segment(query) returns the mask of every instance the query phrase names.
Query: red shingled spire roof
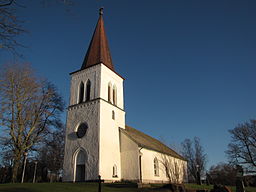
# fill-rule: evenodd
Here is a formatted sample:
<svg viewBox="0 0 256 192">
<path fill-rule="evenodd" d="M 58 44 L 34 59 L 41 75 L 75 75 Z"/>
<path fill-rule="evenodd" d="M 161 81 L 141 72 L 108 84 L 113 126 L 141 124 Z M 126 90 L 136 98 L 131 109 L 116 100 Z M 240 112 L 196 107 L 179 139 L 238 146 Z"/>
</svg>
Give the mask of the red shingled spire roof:
<svg viewBox="0 0 256 192">
<path fill-rule="evenodd" d="M 113 66 L 110 52 L 106 35 L 104 27 L 103 16 L 103 8 L 101 8 L 99 13 L 99 17 L 95 30 L 88 49 L 82 65 L 81 70 L 92 66 L 97 64 L 102 63 L 112 70 L 114 71 L 114 66 Z"/>
</svg>

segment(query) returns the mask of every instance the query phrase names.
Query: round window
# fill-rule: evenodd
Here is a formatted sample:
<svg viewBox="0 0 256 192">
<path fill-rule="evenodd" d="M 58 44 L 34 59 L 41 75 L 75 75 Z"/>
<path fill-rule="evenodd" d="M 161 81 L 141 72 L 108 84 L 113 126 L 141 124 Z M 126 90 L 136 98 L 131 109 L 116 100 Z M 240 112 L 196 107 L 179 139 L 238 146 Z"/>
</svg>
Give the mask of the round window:
<svg viewBox="0 0 256 192">
<path fill-rule="evenodd" d="M 78 128 L 76 133 L 78 138 L 83 138 L 81 137 L 85 136 L 86 133 L 88 128 L 87 124 L 83 123 L 81 124 L 80 124 Z"/>
</svg>

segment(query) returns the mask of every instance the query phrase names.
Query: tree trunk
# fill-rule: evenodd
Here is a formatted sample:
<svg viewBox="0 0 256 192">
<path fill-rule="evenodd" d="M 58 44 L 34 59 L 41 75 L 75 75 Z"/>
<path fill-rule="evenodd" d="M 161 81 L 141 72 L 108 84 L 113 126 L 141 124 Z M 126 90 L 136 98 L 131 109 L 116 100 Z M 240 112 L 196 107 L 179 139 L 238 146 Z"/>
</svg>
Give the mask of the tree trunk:
<svg viewBox="0 0 256 192">
<path fill-rule="evenodd" d="M 17 182 L 17 178 L 19 166 L 20 166 L 21 154 L 20 152 L 16 152 L 13 164 L 12 173 L 12 181 L 13 183 Z"/>
</svg>

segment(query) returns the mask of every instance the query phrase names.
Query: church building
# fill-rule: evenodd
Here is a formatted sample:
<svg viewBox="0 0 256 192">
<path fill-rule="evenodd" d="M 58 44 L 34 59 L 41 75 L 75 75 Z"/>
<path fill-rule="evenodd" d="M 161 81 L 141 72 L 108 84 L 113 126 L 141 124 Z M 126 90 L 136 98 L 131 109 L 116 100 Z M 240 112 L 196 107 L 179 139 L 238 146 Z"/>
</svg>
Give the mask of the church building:
<svg viewBox="0 0 256 192">
<path fill-rule="evenodd" d="M 71 73 L 70 98 L 67 114 L 65 144 L 64 168 L 63 181 L 70 182 L 77 182 L 95 180 L 100 176 L 105 182 L 128 181 L 147 183 L 167 182 L 170 180 L 173 182 L 182 182 L 186 174 L 187 162 L 183 157 L 156 139 L 136 129 L 126 125 L 125 120 L 124 98 L 123 87 L 124 78 L 116 72 L 112 61 L 104 26 L 102 9 L 100 9 L 99 18 L 88 49 L 80 69 Z"/>
</svg>

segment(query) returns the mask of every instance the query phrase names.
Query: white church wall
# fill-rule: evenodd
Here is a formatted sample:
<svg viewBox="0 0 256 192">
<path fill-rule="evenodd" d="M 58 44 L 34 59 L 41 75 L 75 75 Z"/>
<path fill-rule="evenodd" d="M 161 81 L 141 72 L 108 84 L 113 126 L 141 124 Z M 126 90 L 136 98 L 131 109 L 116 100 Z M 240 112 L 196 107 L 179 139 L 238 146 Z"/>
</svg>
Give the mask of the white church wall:
<svg viewBox="0 0 256 192">
<path fill-rule="evenodd" d="M 70 102 L 67 115 L 66 128 L 65 148 L 64 165 L 64 172 L 63 181 L 74 181 L 75 177 L 75 158 L 74 153 L 79 149 L 84 149 L 84 150 L 88 157 L 85 163 L 85 180 L 97 179 L 99 170 L 98 165 L 99 167 L 99 121 L 100 107 L 99 100 L 93 100 L 99 96 L 99 90 L 100 76 L 100 65 L 96 65 L 87 69 L 77 72 L 71 75 L 70 98 Z M 91 85 L 90 97 L 91 101 L 84 103 L 78 104 L 78 99 L 80 83 L 83 82 L 85 86 L 89 78 Z M 83 123 L 86 122 L 88 126 L 87 132 L 85 136 L 79 139 L 76 134 L 76 130 L 80 123 Z"/>
<path fill-rule="evenodd" d="M 101 79 L 100 86 L 101 84 L 100 93 L 100 97 L 105 100 L 100 100 L 100 144 L 99 169 L 99 173 L 104 180 L 109 181 L 115 181 L 121 179 L 121 159 L 120 154 L 119 131 L 119 127 L 125 128 L 125 112 L 121 109 L 123 109 L 123 79 L 109 69 L 105 65 L 101 65 Z M 117 107 L 106 100 L 108 100 L 108 83 L 110 82 L 116 85 L 117 89 Z M 113 173 L 113 167 L 116 165 L 117 171 L 117 178 Z M 114 120 L 112 117 L 114 110 Z"/>
<path fill-rule="evenodd" d="M 161 165 L 162 163 L 163 172 L 165 172 L 165 166 L 163 166 L 163 162 L 164 163 L 168 162 L 167 163 L 169 171 L 170 178 L 172 183 L 179 183 L 186 182 L 187 165 L 187 161 L 182 160 L 177 158 L 171 157 L 167 155 L 163 154 L 161 154 L 160 157 Z"/>
<path fill-rule="evenodd" d="M 121 161 L 122 175 L 122 179 L 125 180 L 131 180 L 138 181 L 139 179 L 139 152 L 138 145 L 127 136 L 124 133 L 120 132 L 120 137 L 121 155 Z"/>
<path fill-rule="evenodd" d="M 121 176 L 121 167 L 120 152 L 119 135 L 120 119 L 124 119 L 124 112 L 117 108 L 111 104 L 101 100 L 100 103 L 100 163 L 99 165 L 100 169 L 100 173 L 99 173 L 102 177 L 102 179 L 109 180 L 120 180 Z M 116 165 L 117 167 L 117 176 L 119 177 L 113 177 L 113 166 Z M 115 119 L 112 119 L 112 113 L 113 109 L 115 112 Z"/>
<path fill-rule="evenodd" d="M 87 180 L 98 179 L 99 145 L 99 101 L 95 101 L 89 102 L 76 106 L 69 108 L 67 116 L 66 131 L 65 144 L 64 169 L 63 181 L 75 181 L 75 152 L 80 149 L 84 150 L 86 154 L 85 169 L 85 179 Z M 79 139 L 76 134 L 76 130 L 80 123 L 86 122 L 89 125 L 85 136 Z"/>
<path fill-rule="evenodd" d="M 181 170 L 179 177 L 179 182 L 182 182 L 184 174 L 183 173 L 184 169 L 183 168 L 184 165 L 186 169 L 186 161 L 179 159 L 151 150 L 143 148 L 144 149 L 141 149 L 142 158 L 141 159 L 142 163 L 141 167 L 142 173 L 142 182 L 147 183 L 162 183 L 169 182 L 169 180 L 166 174 L 165 168 L 162 163 L 164 159 L 163 158 L 164 156 L 168 157 L 173 164 L 170 166 L 174 168 L 175 167 L 174 162 L 177 162 L 177 164 L 179 168 L 179 170 Z M 159 174 L 157 175 L 155 175 L 154 170 L 154 159 L 157 158 L 159 167 Z"/>
<path fill-rule="evenodd" d="M 100 84 L 99 86 L 100 80 L 100 65 L 96 65 L 91 67 L 75 73 L 71 75 L 71 80 L 70 93 L 72 93 L 70 96 L 70 106 L 73 105 L 78 104 L 78 100 L 80 83 L 83 82 L 85 87 L 88 80 L 89 79 L 91 83 L 91 87 L 90 100 L 95 99 L 100 97 L 100 89 L 99 91 Z M 84 92 L 84 97 L 85 95 L 85 91 Z M 86 91 L 86 88 L 84 88 L 85 89 Z"/>
<path fill-rule="evenodd" d="M 117 106 L 122 109 L 124 109 L 124 104 L 123 97 L 124 99 L 123 92 L 123 79 L 114 72 L 107 67 L 105 65 L 101 64 L 101 84 L 100 93 L 100 97 L 107 101 L 108 101 L 108 87 L 109 81 L 112 85 L 116 85 L 117 91 Z"/>
</svg>

